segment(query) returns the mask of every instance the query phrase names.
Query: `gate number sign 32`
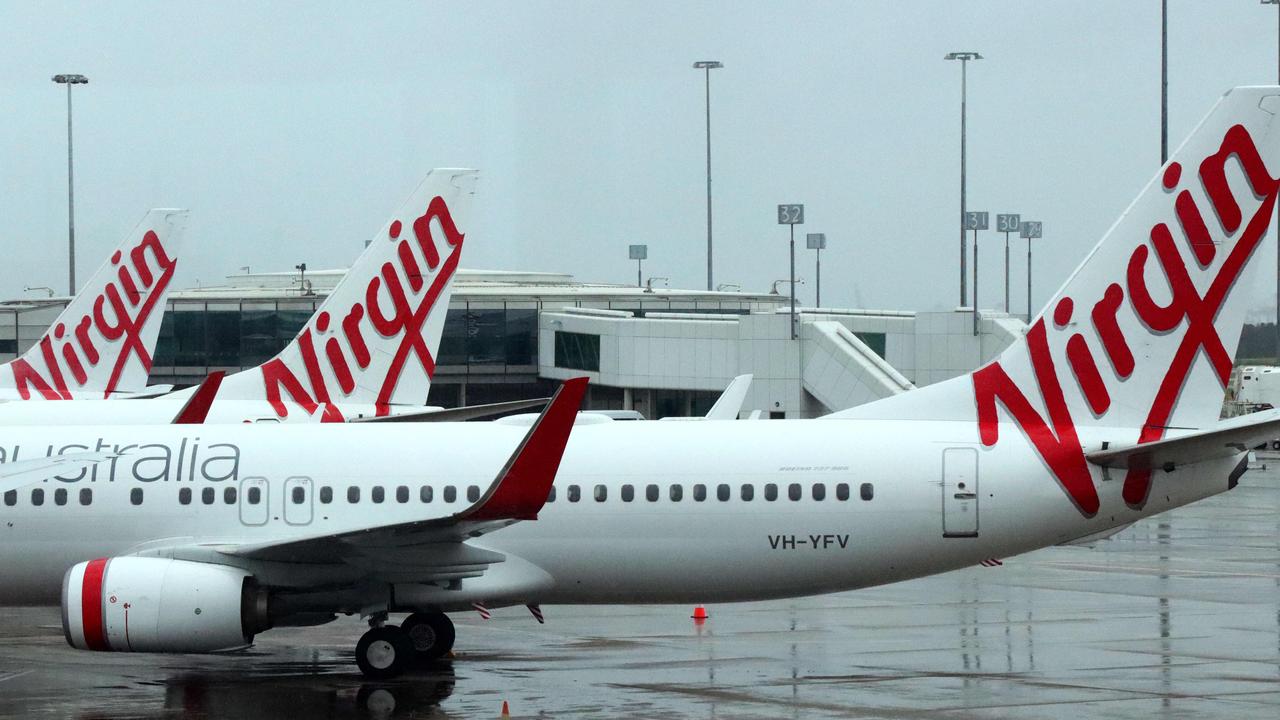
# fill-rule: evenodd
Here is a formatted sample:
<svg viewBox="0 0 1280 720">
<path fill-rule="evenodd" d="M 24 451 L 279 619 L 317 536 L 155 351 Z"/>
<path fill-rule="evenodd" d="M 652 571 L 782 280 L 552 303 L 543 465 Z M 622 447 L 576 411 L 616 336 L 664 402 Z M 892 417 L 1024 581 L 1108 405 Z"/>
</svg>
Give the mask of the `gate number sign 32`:
<svg viewBox="0 0 1280 720">
<path fill-rule="evenodd" d="M 778 224 L 792 225 L 804 223 L 804 204 L 781 204 L 777 206 L 778 220 Z"/>
</svg>

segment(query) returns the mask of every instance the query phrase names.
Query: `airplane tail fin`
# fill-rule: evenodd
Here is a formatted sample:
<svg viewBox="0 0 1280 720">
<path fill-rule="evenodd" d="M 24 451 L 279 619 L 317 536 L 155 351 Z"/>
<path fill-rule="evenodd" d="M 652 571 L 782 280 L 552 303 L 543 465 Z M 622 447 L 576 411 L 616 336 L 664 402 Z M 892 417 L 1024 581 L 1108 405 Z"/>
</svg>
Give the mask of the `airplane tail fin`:
<svg viewBox="0 0 1280 720">
<path fill-rule="evenodd" d="M 1084 512 L 1097 506 L 1076 431 L 1081 425 L 1137 429 L 1140 443 L 1159 441 L 1168 429 L 1205 427 L 1217 422 L 1247 310 L 1265 297 L 1253 291 L 1263 269 L 1257 253 L 1275 212 L 1280 175 L 1280 87 L 1241 87 L 1227 92 L 1066 281 L 1022 337 L 984 367 L 964 376 L 842 413 L 836 417 L 905 416 L 976 420 L 981 444 L 993 446 L 1003 432 L 1023 432 Z M 1131 470 L 1124 489 L 1125 501 L 1136 507 L 1145 503 L 1151 474 Z"/>
<path fill-rule="evenodd" d="M 141 392 L 146 386 L 165 305 L 178 256 L 177 250 L 189 215 L 184 209 L 152 209 L 126 237 L 98 270 L 93 274 L 35 345 L 0 372 L 0 383 L 15 388 L 22 399 L 71 399 L 75 397 L 105 397 Z"/>
<path fill-rule="evenodd" d="M 434 169 L 376 235 L 314 315 L 283 351 L 260 367 L 225 379 L 218 398 L 267 400 L 281 418 L 287 415 L 292 405 L 311 415 L 322 411 L 324 421 L 340 421 L 342 404 L 375 405 L 379 416 L 387 414 L 392 404 L 421 405 L 426 401 L 463 242 L 478 172 L 466 169 Z"/>
</svg>

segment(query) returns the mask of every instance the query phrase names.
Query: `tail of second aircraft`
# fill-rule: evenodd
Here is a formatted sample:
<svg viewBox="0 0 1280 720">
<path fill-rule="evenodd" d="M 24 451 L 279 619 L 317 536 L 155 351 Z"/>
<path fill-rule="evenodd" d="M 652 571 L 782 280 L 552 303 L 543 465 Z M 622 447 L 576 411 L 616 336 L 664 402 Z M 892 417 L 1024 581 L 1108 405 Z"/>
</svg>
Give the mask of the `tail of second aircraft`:
<svg viewBox="0 0 1280 720">
<path fill-rule="evenodd" d="M 219 400 L 265 400 L 281 418 L 300 410 L 326 421 L 343 421 L 342 405 L 375 406 L 377 415 L 387 415 L 394 404 L 419 405 L 425 404 L 461 251 L 477 173 L 463 168 L 433 170 L 374 238 L 309 321 L 284 350 L 260 367 L 224 379 L 218 394 Z"/>
<path fill-rule="evenodd" d="M 1098 506 L 1076 429 L 1083 426 L 1106 426 L 1138 430 L 1140 444 L 1160 440 L 1170 428 L 1203 428 L 1217 422 L 1246 313 L 1262 296 L 1254 291 L 1263 263 L 1256 258 L 1276 207 L 1280 165 L 1280 87 L 1242 87 L 1225 95 L 1056 293 L 1022 338 L 974 373 L 840 413 L 836 417 L 914 417 L 975 421 L 982 446 L 994 446 L 1004 433 L 1022 433 L 1083 512 L 1090 515 Z M 1126 479 L 1123 496 L 1130 506 L 1143 506 L 1150 488 L 1150 471 L 1131 471 Z"/>
<path fill-rule="evenodd" d="M 152 209 L 126 237 L 102 266 L 95 272 L 35 345 L 15 360 L 0 367 L 0 388 L 11 390 L 21 399 L 44 399 L 101 398 L 141 392 L 146 387 L 165 304 L 177 261 L 177 248 L 185 228 L 188 211 L 172 209 Z"/>
</svg>

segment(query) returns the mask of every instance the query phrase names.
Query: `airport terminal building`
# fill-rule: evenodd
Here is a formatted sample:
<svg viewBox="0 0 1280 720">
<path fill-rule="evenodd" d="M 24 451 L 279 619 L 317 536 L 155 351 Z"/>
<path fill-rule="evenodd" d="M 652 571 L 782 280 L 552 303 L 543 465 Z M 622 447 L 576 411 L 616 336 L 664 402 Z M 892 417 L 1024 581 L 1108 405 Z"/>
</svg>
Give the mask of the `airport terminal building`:
<svg viewBox="0 0 1280 720">
<path fill-rule="evenodd" d="M 793 330 L 788 298 L 777 294 L 683 290 L 586 283 L 558 273 L 460 270 L 455 281 L 430 396 L 431 404 L 452 407 L 550 395 L 558 380 L 587 374 L 592 382 L 586 405 L 593 409 L 635 409 L 650 418 L 704 414 L 734 376 L 749 373 L 755 376 L 742 412 L 769 418 L 815 417 L 968 372 L 996 354 L 1026 330 L 1021 318 L 984 310 L 976 327 L 971 309 L 926 313 L 801 307 Z M 265 362 L 290 341 L 346 271 L 236 274 L 223 285 L 171 292 L 154 358 L 151 383 L 194 385 L 214 370 L 239 371 Z M 36 342 L 67 302 L 66 297 L 0 302 L 0 361 L 12 359 Z"/>
</svg>

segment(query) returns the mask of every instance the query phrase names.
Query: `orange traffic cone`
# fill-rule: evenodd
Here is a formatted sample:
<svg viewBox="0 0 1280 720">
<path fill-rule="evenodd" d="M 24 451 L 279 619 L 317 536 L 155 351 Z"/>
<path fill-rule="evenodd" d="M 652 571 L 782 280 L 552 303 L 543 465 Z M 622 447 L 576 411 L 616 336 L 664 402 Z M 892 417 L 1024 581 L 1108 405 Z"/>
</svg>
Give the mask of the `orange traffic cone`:
<svg viewBox="0 0 1280 720">
<path fill-rule="evenodd" d="M 707 612 L 701 604 L 695 607 L 693 612 L 692 619 L 699 620 L 705 620 L 709 617 Z"/>
<path fill-rule="evenodd" d="M 511 717 L 508 702 L 504 700 L 502 706 L 500 717 L 505 718 Z"/>
</svg>

